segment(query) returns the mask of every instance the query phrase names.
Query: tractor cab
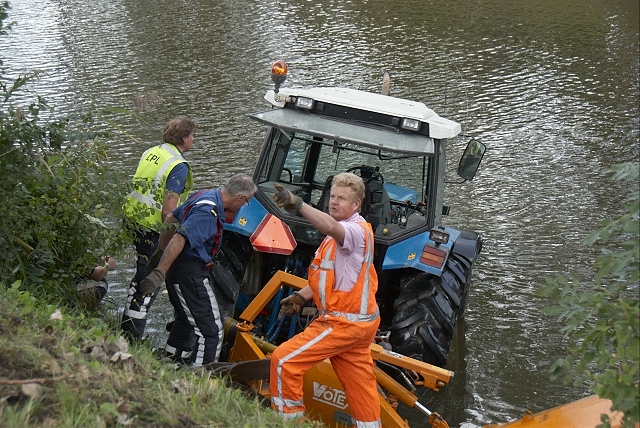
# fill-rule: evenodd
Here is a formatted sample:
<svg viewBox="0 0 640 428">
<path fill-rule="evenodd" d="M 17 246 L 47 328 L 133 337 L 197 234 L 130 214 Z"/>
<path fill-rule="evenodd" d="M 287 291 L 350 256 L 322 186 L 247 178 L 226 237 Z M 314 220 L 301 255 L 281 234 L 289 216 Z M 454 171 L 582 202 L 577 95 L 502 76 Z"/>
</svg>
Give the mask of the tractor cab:
<svg viewBox="0 0 640 428">
<path fill-rule="evenodd" d="M 269 91 L 265 98 L 275 107 L 267 111 L 251 114 L 251 118 L 270 127 L 259 158 L 256 181 L 270 211 L 278 209 L 269 199 L 275 191 L 274 183 L 278 182 L 316 208 L 327 212 L 332 176 L 341 172 L 352 172 L 362 177 L 367 188 L 361 214 L 370 223 L 379 239 L 390 243 L 406 235 L 433 228 L 438 222 L 443 211 L 442 199 L 437 197 L 444 184 L 445 151 L 441 139 L 454 137 L 460 133 L 460 125 L 437 115 L 424 104 L 345 88 L 314 88 L 310 89 L 289 89 L 278 92 Z M 293 223 L 304 223 L 304 219 L 294 219 L 282 209 L 277 215 Z M 476 171 L 466 166 L 468 178 Z"/>
</svg>

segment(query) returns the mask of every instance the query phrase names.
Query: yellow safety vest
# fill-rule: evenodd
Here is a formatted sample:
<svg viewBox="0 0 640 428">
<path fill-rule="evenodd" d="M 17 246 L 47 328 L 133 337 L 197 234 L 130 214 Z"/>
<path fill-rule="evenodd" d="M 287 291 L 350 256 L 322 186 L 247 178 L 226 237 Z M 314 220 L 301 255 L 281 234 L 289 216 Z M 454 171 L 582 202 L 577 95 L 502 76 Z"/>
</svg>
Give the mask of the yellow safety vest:
<svg viewBox="0 0 640 428">
<path fill-rule="evenodd" d="M 162 210 L 167 179 L 172 169 L 180 163 L 187 163 L 188 171 L 184 191 L 180 194 L 178 205 L 182 204 L 187 198 L 193 184 L 193 180 L 191 168 L 180 152 L 174 145 L 165 143 L 151 148 L 144 152 L 139 163 L 133 179 L 133 191 L 126 197 L 123 209 L 125 218 L 133 222 L 155 231 L 159 231 L 163 223 Z"/>
</svg>

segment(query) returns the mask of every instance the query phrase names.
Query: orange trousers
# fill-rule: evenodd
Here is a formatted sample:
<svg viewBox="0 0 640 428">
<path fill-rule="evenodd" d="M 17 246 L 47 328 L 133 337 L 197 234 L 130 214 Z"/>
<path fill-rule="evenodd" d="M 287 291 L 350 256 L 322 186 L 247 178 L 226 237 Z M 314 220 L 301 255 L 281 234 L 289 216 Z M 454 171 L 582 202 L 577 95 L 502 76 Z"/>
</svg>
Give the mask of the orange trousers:
<svg viewBox="0 0 640 428">
<path fill-rule="evenodd" d="M 337 317 L 321 315 L 303 331 L 286 342 L 277 347 L 271 357 L 270 376 L 270 385 L 272 397 L 272 407 L 286 419 L 299 419 L 304 415 L 303 390 L 305 372 L 316 364 L 328 358 L 344 389 L 349 408 L 356 427 L 361 428 L 377 428 L 381 426 L 380 417 L 380 406 L 376 380 L 373 371 L 373 361 L 369 347 L 375 337 L 379 323 L 379 318 L 369 322 L 351 322 L 341 317 Z"/>
</svg>

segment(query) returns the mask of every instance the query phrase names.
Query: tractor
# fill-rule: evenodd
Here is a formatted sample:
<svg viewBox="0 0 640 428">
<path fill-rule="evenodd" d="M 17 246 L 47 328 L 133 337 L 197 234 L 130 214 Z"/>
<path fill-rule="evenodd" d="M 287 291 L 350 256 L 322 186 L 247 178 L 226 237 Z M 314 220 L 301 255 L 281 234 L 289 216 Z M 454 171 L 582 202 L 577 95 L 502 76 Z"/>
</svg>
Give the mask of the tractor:
<svg viewBox="0 0 640 428">
<path fill-rule="evenodd" d="M 221 360 L 207 368 L 226 377 L 230 384 L 253 394 L 269 404 L 269 355 L 278 345 L 306 327 L 318 313 L 312 301 L 307 302 L 298 315 L 278 317 L 281 299 L 306 286 L 307 267 L 324 237 L 298 214 L 286 212 L 273 201 L 276 182 L 318 209 L 326 211 L 333 175 L 346 171 L 357 173 L 365 182 L 366 196 L 360 213 L 374 229 L 374 262 L 379 280 L 377 298 L 381 316 L 380 332 L 370 346 L 379 393 L 382 425 L 386 428 L 409 428 L 409 424 L 396 412 L 399 401 L 421 412 L 432 428 L 448 428 L 446 420 L 420 403 L 414 393 L 419 386 L 437 391 L 451 380 L 455 373 L 445 369 L 456 322 L 465 312 L 473 264 L 482 250 L 482 238 L 478 233 L 442 225 L 442 219 L 451 209 L 444 201 L 445 185 L 473 180 L 487 147 L 472 137 L 458 162 L 457 174 L 463 181 L 446 181 L 446 141 L 461 135 L 461 125 L 438 115 L 422 103 L 389 96 L 390 78 L 384 74 L 381 94 L 336 87 L 318 87 L 303 89 L 280 88 L 286 77 L 288 65 L 278 60 L 271 69 L 275 87 L 264 96 L 272 108 L 248 116 L 268 128 L 252 178 L 259 188 L 254 198 L 225 223 L 222 244 L 213 268 L 215 281 L 225 292 L 228 301 L 223 304 L 225 343 Z M 343 389 L 327 359 L 304 373 L 304 400 L 307 418 L 335 428 L 353 425 Z M 522 421 L 485 427 L 513 427 L 523 424 L 539 427 L 561 426 L 574 427 L 597 424 L 600 413 L 607 413 L 611 402 L 594 396 L 536 414 L 527 411 Z M 621 414 L 612 414 L 618 427 Z"/>
<path fill-rule="evenodd" d="M 259 189 L 250 204 L 243 207 L 226 224 L 214 271 L 216 282 L 226 290 L 230 300 L 228 314 L 236 319 L 278 270 L 305 278 L 310 261 L 324 237 L 301 216 L 288 213 L 274 202 L 275 183 L 279 183 L 319 210 L 327 210 L 332 177 L 339 172 L 349 171 L 361 176 L 365 184 L 366 194 L 361 213 L 374 229 L 374 262 L 379 279 L 377 299 L 381 315 L 381 343 L 391 351 L 442 367 L 446 364 L 457 319 L 463 316 L 468 295 L 473 264 L 482 249 L 482 237 L 477 233 L 442 225 L 442 217 L 449 213 L 450 207 L 444 200 L 447 140 L 461 134 L 461 124 L 441 117 L 422 103 L 389 96 L 390 79 L 385 72 L 381 94 L 336 87 L 299 89 L 281 88 L 287 74 L 287 64 L 280 60 L 272 66 L 272 78 L 276 87 L 264 96 L 271 105 L 270 110 L 249 114 L 251 119 L 268 129 L 252 176 Z M 277 321 L 279 302 L 289 291 L 283 288 L 255 321 L 260 334 L 279 344 L 301 329 L 314 317 L 315 309 L 310 301 L 296 320 Z M 457 172 L 463 181 L 472 180 L 486 150 L 485 144 L 471 138 L 459 162 Z"/>
</svg>

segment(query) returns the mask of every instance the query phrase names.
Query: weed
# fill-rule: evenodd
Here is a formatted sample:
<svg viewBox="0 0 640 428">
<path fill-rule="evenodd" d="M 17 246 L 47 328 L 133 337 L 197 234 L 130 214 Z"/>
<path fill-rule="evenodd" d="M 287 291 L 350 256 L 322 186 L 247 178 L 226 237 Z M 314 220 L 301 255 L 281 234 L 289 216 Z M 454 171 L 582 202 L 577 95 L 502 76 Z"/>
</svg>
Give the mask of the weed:
<svg viewBox="0 0 640 428">
<path fill-rule="evenodd" d="M 147 427 L 285 427 L 301 426 L 283 420 L 257 400 L 247 398 L 241 391 L 227 388 L 225 381 L 212 375 L 210 371 L 176 366 L 158 360 L 147 345 L 141 344 L 131 346 L 118 335 L 119 326 L 115 319 L 95 318 L 74 310 L 63 311 L 36 299 L 30 293 L 0 283 L 0 361 L 0 428 L 19 427 L 101 427 L 124 426 Z"/>
</svg>

